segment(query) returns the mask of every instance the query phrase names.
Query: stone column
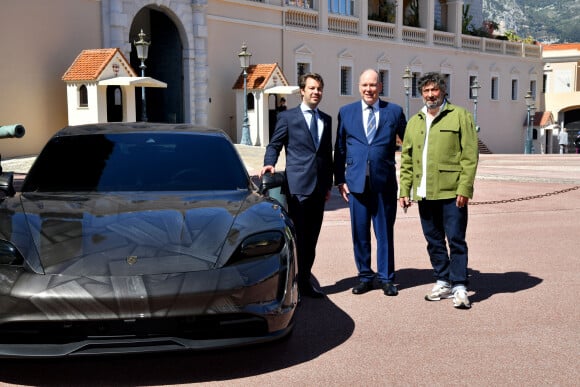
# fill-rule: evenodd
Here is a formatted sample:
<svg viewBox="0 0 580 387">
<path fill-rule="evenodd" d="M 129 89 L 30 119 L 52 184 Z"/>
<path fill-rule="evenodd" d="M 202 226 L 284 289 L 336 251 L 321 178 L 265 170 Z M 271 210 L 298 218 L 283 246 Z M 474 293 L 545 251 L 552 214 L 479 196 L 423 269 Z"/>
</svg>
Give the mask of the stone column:
<svg viewBox="0 0 580 387">
<path fill-rule="evenodd" d="M 328 4 L 328 0 L 317 0 L 318 4 L 318 15 L 319 21 L 318 26 L 319 24 L 319 30 L 323 32 L 328 32 L 328 17 L 329 11 Z"/>
<path fill-rule="evenodd" d="M 400 0 L 396 2 L 396 8 L 395 29 L 395 40 L 398 41 L 402 41 L 402 33 L 404 17 L 404 1 Z"/>
<path fill-rule="evenodd" d="M 433 41 L 434 22 L 435 14 L 435 9 L 434 0 L 423 0 L 419 2 L 419 23 L 420 27 L 426 30 L 426 45 L 432 45 Z"/>
<path fill-rule="evenodd" d="M 448 31 L 455 33 L 455 47 L 461 47 L 462 24 L 463 18 L 463 8 L 464 0 L 448 0 Z"/>
</svg>

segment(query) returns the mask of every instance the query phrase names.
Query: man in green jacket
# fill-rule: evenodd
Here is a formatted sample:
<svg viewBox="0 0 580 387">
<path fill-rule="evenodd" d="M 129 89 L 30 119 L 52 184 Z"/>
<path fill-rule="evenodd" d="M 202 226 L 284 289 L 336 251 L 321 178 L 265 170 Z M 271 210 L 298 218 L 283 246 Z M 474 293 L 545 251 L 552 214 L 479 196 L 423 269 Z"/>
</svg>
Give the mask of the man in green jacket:
<svg viewBox="0 0 580 387">
<path fill-rule="evenodd" d="M 465 239 L 468 215 L 467 206 L 469 199 L 473 197 L 475 175 L 478 161 L 478 139 L 472 116 L 466 109 L 452 104 L 446 100 L 446 80 L 440 73 L 427 73 L 418 80 L 418 88 L 421 93 L 425 106 L 409 120 L 403 142 L 401 162 L 399 204 L 405 209 L 411 205 L 411 197 L 418 202 L 421 223 L 436 281 L 431 291 L 424 298 L 429 301 L 436 301 L 445 298 L 453 298 L 455 308 L 467 309 L 471 307 L 467 293 L 468 277 L 467 273 L 468 251 Z"/>
</svg>

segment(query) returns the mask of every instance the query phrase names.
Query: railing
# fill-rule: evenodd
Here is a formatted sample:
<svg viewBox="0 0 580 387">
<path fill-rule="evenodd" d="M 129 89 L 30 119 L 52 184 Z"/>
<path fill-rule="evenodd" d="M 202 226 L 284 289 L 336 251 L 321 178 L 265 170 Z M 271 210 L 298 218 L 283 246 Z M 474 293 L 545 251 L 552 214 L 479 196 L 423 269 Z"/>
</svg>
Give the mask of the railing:
<svg viewBox="0 0 580 387">
<path fill-rule="evenodd" d="M 468 50 L 473 50 L 478 51 L 482 50 L 482 39 L 478 37 L 466 35 L 462 35 L 461 38 L 461 47 Z"/>
<path fill-rule="evenodd" d="M 523 45 L 522 43 L 510 42 L 506 42 L 505 45 L 505 52 L 507 55 L 518 56 L 522 56 L 523 50 Z"/>
<path fill-rule="evenodd" d="M 483 38 L 484 46 L 484 51 L 487 52 L 502 54 L 504 50 L 503 49 L 503 42 L 505 41 Z"/>
<path fill-rule="evenodd" d="M 426 30 L 424 29 L 406 26 L 403 26 L 402 31 L 402 40 L 406 42 L 421 43 L 426 43 Z"/>
<path fill-rule="evenodd" d="M 527 44 L 467 35 L 460 35 L 460 49 L 496 54 L 534 58 L 541 58 L 541 46 Z M 319 12 L 308 8 L 308 3 L 298 3 L 294 6 L 290 6 L 290 2 L 284 9 L 285 26 L 311 30 L 319 30 Z M 360 31 L 360 21 L 359 17 L 334 14 L 328 14 L 328 30 L 332 33 L 351 35 L 359 35 Z M 368 20 L 367 34 L 368 38 L 383 40 L 397 41 L 397 25 L 372 20 Z M 427 30 L 408 26 L 401 26 L 401 42 L 421 44 L 427 44 Z M 455 47 L 455 41 L 456 37 L 454 33 L 443 31 L 433 31 L 433 44 L 437 46 Z"/>
<path fill-rule="evenodd" d="M 369 37 L 381 39 L 395 39 L 396 26 L 393 24 L 373 21 L 369 20 L 368 23 L 368 29 L 367 33 Z"/>
<path fill-rule="evenodd" d="M 433 43 L 436 45 L 453 47 L 455 44 L 455 34 L 453 33 L 441 31 L 434 31 L 433 36 Z"/>
<path fill-rule="evenodd" d="M 542 55 L 541 46 L 537 45 L 533 45 L 525 44 L 523 46 L 524 52 L 524 56 L 526 57 L 541 58 Z"/>
<path fill-rule="evenodd" d="M 285 25 L 288 26 L 301 28 L 308 29 L 318 29 L 318 12 L 305 9 L 295 8 L 287 8 L 285 11 Z"/>
<path fill-rule="evenodd" d="M 328 28 L 330 32 L 332 32 L 344 34 L 355 35 L 359 33 L 359 19 L 355 17 L 343 16 L 342 15 L 330 14 L 328 20 Z"/>
</svg>

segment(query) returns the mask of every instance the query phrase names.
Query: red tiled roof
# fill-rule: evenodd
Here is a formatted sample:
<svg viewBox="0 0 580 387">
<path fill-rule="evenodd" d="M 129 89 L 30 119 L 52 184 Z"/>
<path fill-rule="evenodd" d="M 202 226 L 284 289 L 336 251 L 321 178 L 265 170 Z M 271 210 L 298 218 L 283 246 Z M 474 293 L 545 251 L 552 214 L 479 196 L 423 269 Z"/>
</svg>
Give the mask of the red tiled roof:
<svg viewBox="0 0 580 387">
<path fill-rule="evenodd" d="M 277 67 L 277 63 L 272 64 L 264 64 L 250 65 L 247 71 L 248 75 L 247 82 L 247 89 L 263 89 L 265 86 L 265 84 L 272 74 Z M 233 89 L 243 89 L 244 80 L 243 79 L 243 71 L 234 84 Z"/>
<path fill-rule="evenodd" d="M 569 50 L 579 50 L 580 52 L 580 43 L 563 43 L 561 44 L 551 44 L 543 45 L 542 47 L 544 51 Z"/>
<path fill-rule="evenodd" d="M 101 73 L 117 53 L 122 56 L 125 61 L 128 62 L 122 53 L 118 48 L 105 48 L 101 49 L 92 49 L 84 50 L 80 53 L 72 64 L 62 77 L 62 81 L 96 81 Z M 127 70 L 132 73 L 132 76 L 137 76 L 131 68 Z"/>
<path fill-rule="evenodd" d="M 534 124 L 534 126 L 543 127 L 554 123 L 553 118 L 551 111 L 536 111 L 533 116 Z M 527 115 L 525 116 L 523 125 L 527 127 Z"/>
</svg>

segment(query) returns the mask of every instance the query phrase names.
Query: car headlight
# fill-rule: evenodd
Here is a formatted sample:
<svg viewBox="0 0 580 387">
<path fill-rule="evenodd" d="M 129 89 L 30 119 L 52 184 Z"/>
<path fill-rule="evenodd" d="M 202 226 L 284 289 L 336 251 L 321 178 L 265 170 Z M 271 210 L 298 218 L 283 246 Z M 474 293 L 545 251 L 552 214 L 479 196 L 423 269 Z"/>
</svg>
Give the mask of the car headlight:
<svg viewBox="0 0 580 387">
<path fill-rule="evenodd" d="M 8 241 L 0 239 L 0 265 L 21 265 L 24 263 L 24 259 L 22 255 L 18 249 L 14 245 Z"/>
<path fill-rule="evenodd" d="M 262 256 L 274 254 L 280 252 L 284 245 L 285 241 L 284 236 L 281 232 L 275 231 L 270 231 L 268 232 L 259 233 L 248 237 L 243 241 L 240 247 L 240 254 L 242 258 Z"/>
</svg>

